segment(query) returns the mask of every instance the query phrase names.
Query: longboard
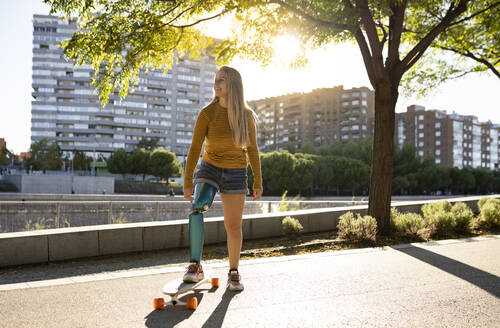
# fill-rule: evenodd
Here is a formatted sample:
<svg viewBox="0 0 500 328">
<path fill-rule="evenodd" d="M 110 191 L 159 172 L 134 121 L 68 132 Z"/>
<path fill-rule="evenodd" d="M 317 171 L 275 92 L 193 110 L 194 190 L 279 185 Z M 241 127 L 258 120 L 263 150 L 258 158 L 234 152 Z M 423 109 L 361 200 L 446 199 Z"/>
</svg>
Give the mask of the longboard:
<svg viewBox="0 0 500 328">
<path fill-rule="evenodd" d="M 185 302 L 178 299 L 181 295 L 190 291 L 197 289 L 202 285 L 210 284 L 212 288 L 219 288 L 219 278 L 214 277 L 210 278 L 206 278 L 196 283 L 189 283 L 183 282 L 182 278 L 178 278 L 172 281 L 166 283 L 163 288 L 163 293 L 170 296 L 170 300 L 167 302 L 165 302 L 164 298 L 154 298 L 154 310 L 161 310 L 170 305 L 174 306 L 177 305 L 185 305 L 187 309 L 196 310 L 198 303 L 196 297 L 188 298 Z"/>
</svg>

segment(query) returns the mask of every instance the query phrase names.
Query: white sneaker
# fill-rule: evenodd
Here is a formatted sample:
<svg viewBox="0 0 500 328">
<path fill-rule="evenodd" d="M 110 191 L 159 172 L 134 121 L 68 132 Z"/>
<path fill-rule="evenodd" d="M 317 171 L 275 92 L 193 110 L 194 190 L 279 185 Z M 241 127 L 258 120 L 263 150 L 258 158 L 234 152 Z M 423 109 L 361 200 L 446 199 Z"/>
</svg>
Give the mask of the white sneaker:
<svg viewBox="0 0 500 328">
<path fill-rule="evenodd" d="M 204 279 L 204 273 L 201 264 L 198 263 L 194 261 L 191 261 L 183 277 L 183 281 L 186 282 L 192 283 L 196 283 Z"/>
<path fill-rule="evenodd" d="M 240 291 L 244 290 L 244 286 L 241 282 L 241 277 L 238 271 L 234 269 L 229 271 L 228 276 L 227 288 L 232 291 Z"/>
</svg>

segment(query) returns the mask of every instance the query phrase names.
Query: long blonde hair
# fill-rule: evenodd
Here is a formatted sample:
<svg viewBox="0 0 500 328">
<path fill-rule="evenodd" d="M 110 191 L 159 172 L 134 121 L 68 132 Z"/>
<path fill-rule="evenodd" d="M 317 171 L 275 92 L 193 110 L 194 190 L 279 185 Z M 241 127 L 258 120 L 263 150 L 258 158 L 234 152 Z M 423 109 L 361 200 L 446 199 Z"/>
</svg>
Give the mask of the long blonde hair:
<svg viewBox="0 0 500 328">
<path fill-rule="evenodd" d="M 227 66 L 220 66 L 219 71 L 225 72 L 227 77 L 227 97 L 228 117 L 229 123 L 232 133 L 233 139 L 236 145 L 245 148 L 251 143 L 248 128 L 248 119 L 253 119 L 252 123 L 256 126 L 258 121 L 257 116 L 253 110 L 248 106 L 244 98 L 244 95 L 242 79 L 240 73 L 234 68 Z M 216 96 L 212 102 L 219 102 L 218 96 Z"/>
</svg>

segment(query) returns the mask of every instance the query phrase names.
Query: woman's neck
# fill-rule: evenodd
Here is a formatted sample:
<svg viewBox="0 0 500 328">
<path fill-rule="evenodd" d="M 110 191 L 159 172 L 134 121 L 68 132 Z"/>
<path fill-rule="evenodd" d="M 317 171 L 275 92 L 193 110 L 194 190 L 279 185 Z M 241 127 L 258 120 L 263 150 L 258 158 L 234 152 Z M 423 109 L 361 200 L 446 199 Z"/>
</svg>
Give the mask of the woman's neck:
<svg viewBox="0 0 500 328">
<path fill-rule="evenodd" d="M 225 108 L 229 107 L 227 105 L 227 99 L 222 97 L 219 97 L 219 105 Z"/>
</svg>

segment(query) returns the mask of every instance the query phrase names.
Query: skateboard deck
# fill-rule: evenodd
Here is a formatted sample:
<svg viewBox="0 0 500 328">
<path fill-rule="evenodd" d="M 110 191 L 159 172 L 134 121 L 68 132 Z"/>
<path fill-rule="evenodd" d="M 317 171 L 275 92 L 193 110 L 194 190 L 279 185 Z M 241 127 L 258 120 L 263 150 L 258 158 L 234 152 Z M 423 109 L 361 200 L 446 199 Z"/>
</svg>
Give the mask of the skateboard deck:
<svg viewBox="0 0 500 328">
<path fill-rule="evenodd" d="M 154 309 L 159 310 L 163 309 L 169 305 L 185 305 L 188 309 L 195 310 L 197 307 L 197 298 L 195 297 L 188 298 L 185 302 L 178 299 L 182 294 L 199 289 L 200 286 L 205 285 L 210 285 L 212 289 L 219 287 L 219 278 L 214 277 L 210 278 L 210 277 L 202 280 L 196 283 L 189 283 L 183 282 L 182 278 L 178 278 L 166 283 L 163 288 L 163 293 L 170 296 L 170 300 L 167 302 L 165 302 L 164 298 L 154 298 Z"/>
</svg>

